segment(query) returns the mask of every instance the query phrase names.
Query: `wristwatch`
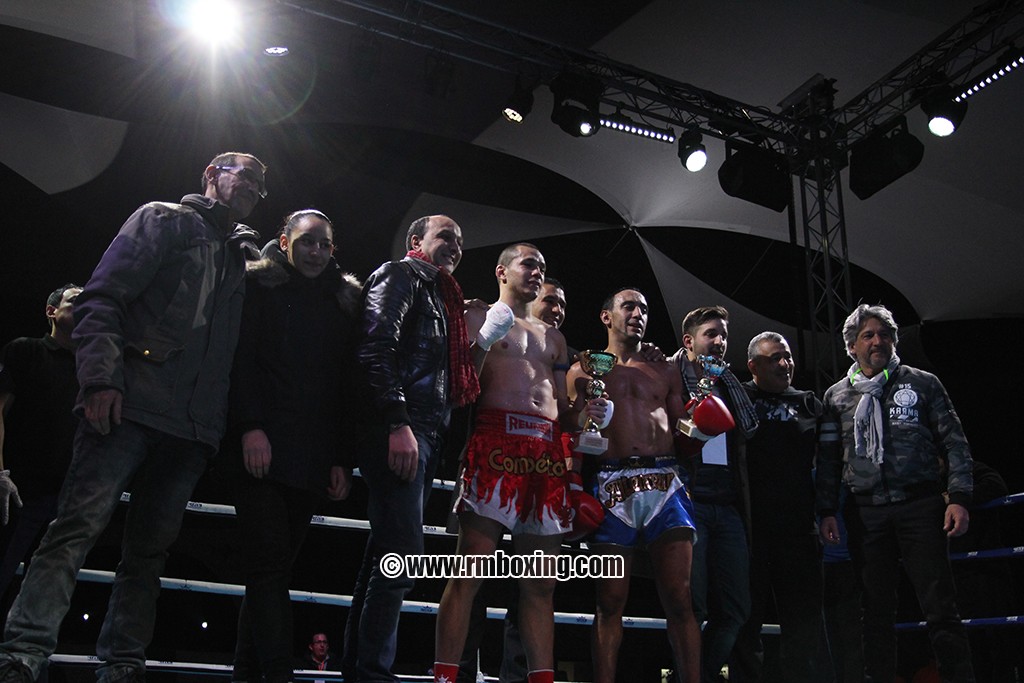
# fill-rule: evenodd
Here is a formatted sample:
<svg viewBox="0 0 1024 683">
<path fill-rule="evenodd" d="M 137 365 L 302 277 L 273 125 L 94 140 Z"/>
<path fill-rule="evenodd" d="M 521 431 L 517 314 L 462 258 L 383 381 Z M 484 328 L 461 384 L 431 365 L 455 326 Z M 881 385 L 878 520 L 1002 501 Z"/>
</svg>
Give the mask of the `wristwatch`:
<svg viewBox="0 0 1024 683">
<path fill-rule="evenodd" d="M 388 429 L 389 433 L 393 433 L 405 426 L 409 426 L 410 423 L 406 421 L 396 422 L 390 423 Z"/>
</svg>

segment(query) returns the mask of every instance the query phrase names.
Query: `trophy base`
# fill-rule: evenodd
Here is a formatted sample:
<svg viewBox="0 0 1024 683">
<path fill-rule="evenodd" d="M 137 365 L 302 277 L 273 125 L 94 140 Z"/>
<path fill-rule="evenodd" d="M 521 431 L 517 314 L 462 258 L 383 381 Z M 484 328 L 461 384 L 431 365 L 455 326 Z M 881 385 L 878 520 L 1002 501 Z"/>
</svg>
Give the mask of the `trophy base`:
<svg viewBox="0 0 1024 683">
<path fill-rule="evenodd" d="M 690 438 L 702 441 L 708 441 L 711 437 L 705 434 L 699 430 L 692 420 L 684 418 L 680 418 L 677 422 L 677 428 L 681 433 Z"/>
<path fill-rule="evenodd" d="M 599 455 L 606 452 L 608 445 L 608 439 L 600 436 L 600 433 L 583 431 L 579 435 L 576 447 L 572 450 L 576 452 L 593 455 Z"/>
</svg>

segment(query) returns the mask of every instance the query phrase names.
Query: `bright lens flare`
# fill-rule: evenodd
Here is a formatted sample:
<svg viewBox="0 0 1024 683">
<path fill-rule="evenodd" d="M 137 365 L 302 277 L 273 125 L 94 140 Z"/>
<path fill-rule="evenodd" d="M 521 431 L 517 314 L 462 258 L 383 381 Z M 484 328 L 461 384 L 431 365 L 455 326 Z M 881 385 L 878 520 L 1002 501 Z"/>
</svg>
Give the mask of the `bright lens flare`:
<svg viewBox="0 0 1024 683">
<path fill-rule="evenodd" d="M 237 35 L 239 18 L 237 7 L 232 3 L 225 0 L 198 0 L 189 7 L 187 14 L 190 31 L 199 39 L 214 44 L 229 42 Z"/>
</svg>

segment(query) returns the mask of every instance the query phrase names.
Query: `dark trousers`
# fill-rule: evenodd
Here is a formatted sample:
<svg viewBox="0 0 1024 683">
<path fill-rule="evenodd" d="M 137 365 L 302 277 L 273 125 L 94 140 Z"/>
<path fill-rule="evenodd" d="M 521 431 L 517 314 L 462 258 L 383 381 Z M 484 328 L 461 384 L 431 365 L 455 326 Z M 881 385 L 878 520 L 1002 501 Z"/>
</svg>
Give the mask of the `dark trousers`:
<svg viewBox="0 0 1024 683">
<path fill-rule="evenodd" d="M 11 506 L 9 523 L 0 528 L 0 597 L 0 618 L 5 618 L 14 597 L 13 592 L 8 597 L 8 589 L 11 587 L 19 565 L 23 562 L 28 565 L 31 556 L 39 544 L 48 524 L 56 517 L 58 494 L 54 493 L 31 497 L 23 496 L 23 506 L 19 508 Z"/>
<path fill-rule="evenodd" d="M 866 683 L 889 683 L 894 679 L 896 668 L 896 637 L 894 625 L 896 616 L 900 560 L 913 586 L 927 626 L 942 682 L 975 683 L 968 640 L 956 607 L 954 586 L 948 556 L 948 540 L 942 528 L 946 504 L 941 496 L 933 495 L 909 501 L 885 505 L 859 505 L 854 495 L 849 497 L 844 515 L 848 527 L 850 553 L 861 576 L 864 594 L 863 605 L 863 630 Z"/>
<path fill-rule="evenodd" d="M 759 526 L 755 523 L 750 561 L 751 577 L 751 616 L 741 630 L 734 647 L 730 670 L 730 681 L 744 683 L 762 680 L 763 653 L 760 632 L 770 607 L 774 604 L 781 630 L 779 649 L 779 666 L 782 680 L 794 683 L 820 683 L 824 666 L 822 601 L 823 583 L 818 541 L 808 533 L 786 535 L 778 530 Z"/>
<path fill-rule="evenodd" d="M 265 479 L 257 479 L 244 473 L 239 475 L 236 511 L 244 547 L 246 588 L 239 615 L 233 678 L 237 680 L 260 680 L 252 671 L 253 663 L 258 662 L 263 678 L 268 683 L 280 683 L 291 679 L 292 667 L 293 625 L 289 588 L 293 565 L 308 531 L 317 500 L 316 495 Z"/>
<path fill-rule="evenodd" d="M 864 675 L 864 660 L 862 651 L 861 608 L 862 593 L 859 580 L 851 561 L 838 562 L 825 562 L 824 567 L 824 613 L 831 657 L 837 683 L 862 683 Z"/>
</svg>

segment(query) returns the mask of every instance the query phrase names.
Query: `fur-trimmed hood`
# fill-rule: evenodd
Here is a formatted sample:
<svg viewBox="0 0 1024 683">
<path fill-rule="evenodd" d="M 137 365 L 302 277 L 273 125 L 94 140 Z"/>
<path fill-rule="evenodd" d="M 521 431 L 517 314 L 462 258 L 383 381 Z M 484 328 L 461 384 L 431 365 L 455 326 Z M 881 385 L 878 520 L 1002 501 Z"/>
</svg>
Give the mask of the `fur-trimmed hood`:
<svg viewBox="0 0 1024 683">
<path fill-rule="evenodd" d="M 305 278 L 288 262 L 287 257 L 275 240 L 263 247 L 260 260 L 247 262 L 247 276 L 268 289 L 275 288 L 294 280 L 298 282 Z M 333 287 L 341 310 L 349 316 L 358 317 L 361 312 L 361 299 L 362 283 L 353 273 L 344 273 L 332 256 L 323 273 L 312 281 L 326 287 Z"/>
</svg>

